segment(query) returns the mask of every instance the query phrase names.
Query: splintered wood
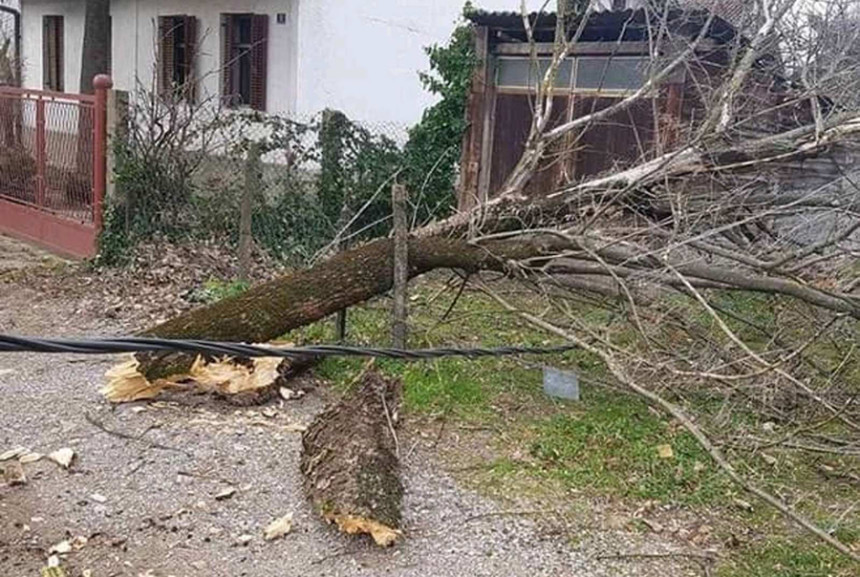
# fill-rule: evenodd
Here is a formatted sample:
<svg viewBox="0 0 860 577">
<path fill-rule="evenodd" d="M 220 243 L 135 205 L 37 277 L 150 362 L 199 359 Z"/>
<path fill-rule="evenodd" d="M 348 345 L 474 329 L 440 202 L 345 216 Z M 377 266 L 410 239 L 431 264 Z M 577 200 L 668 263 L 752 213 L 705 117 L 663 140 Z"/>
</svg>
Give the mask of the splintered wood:
<svg viewBox="0 0 860 577">
<path fill-rule="evenodd" d="M 313 422 L 303 436 L 301 466 L 306 493 L 323 518 L 337 525 L 341 531 L 350 534 L 369 534 L 379 546 L 391 546 L 400 536 L 402 488 L 394 429 L 400 400 L 401 388 L 399 381 L 387 379 L 375 372 L 366 372 L 356 390 L 322 412 Z"/>
<path fill-rule="evenodd" d="M 128 361 L 114 367 L 105 374 L 109 382 L 101 390 L 107 399 L 115 403 L 122 403 L 155 398 L 164 391 L 171 388 L 186 388 L 190 386 L 206 392 L 214 392 L 224 395 L 236 395 L 267 388 L 274 385 L 280 374 L 279 368 L 282 363 L 290 362 L 278 357 L 269 357 L 257 358 L 246 363 L 227 358 L 215 360 L 207 360 L 202 356 L 198 356 L 187 373 L 149 381 L 139 370 L 139 361 L 132 356 Z"/>
</svg>

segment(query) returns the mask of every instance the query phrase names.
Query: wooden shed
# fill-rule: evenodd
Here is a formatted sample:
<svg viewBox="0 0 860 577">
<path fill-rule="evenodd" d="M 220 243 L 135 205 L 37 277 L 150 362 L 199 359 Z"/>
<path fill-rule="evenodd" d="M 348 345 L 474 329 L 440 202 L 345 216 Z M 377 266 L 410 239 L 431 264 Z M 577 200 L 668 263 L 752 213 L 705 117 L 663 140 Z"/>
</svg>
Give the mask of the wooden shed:
<svg viewBox="0 0 860 577">
<path fill-rule="evenodd" d="M 554 14 L 534 14 L 530 16 L 537 46 L 538 64 L 531 57 L 521 14 L 513 12 L 476 12 L 468 16 L 473 25 L 477 60 L 467 111 L 468 125 L 463 144 L 458 208 L 464 210 L 495 196 L 520 157 L 531 125 L 536 83 L 552 58 L 556 19 Z M 570 134 L 554 144 L 526 191 L 532 195 L 550 191 L 565 183 L 572 182 L 671 150 L 686 139 L 704 114 L 704 103 L 708 93 L 725 71 L 739 37 L 733 25 L 721 17 L 714 17 L 700 42 L 694 62 L 677 68 L 653 93 L 622 112 Z M 641 9 L 592 13 L 555 79 L 552 126 L 607 107 L 643 85 L 653 71 L 658 70 L 700 33 L 710 14 L 702 9 L 672 10 L 667 17 L 668 41 L 663 41 L 660 53 L 652 58 L 649 48 L 657 43 L 652 36 L 659 28 L 653 14 Z M 783 82 L 762 66 L 742 105 L 749 110 L 771 108 L 785 91 Z M 756 119 L 745 124 L 751 130 L 761 129 L 761 125 L 781 122 L 772 115 L 749 115 Z M 574 30 L 579 26 L 575 22 L 568 28 Z"/>
</svg>

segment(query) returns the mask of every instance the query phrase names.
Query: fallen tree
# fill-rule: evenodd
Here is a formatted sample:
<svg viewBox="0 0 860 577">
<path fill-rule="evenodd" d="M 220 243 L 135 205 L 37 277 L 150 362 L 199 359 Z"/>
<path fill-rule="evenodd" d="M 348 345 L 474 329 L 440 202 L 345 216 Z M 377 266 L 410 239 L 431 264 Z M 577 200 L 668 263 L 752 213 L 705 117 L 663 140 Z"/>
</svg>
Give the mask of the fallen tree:
<svg viewBox="0 0 860 577">
<path fill-rule="evenodd" d="M 189 312 L 143 332 L 141 336 L 168 338 L 205 338 L 213 340 L 245 342 L 268 342 L 295 328 L 309 324 L 340 310 L 365 301 L 389 290 L 393 281 L 393 242 L 388 239 L 379 239 L 368 244 L 339 254 L 313 268 L 295 272 L 252 288 L 244 293 Z M 514 262 L 556 252 L 568 242 L 550 237 L 498 241 L 477 245 L 460 240 L 431 237 L 411 240 L 409 247 L 409 279 L 438 268 L 452 268 L 467 271 L 492 270 L 503 271 Z M 139 365 L 135 369 L 148 380 L 153 381 L 187 373 L 194 361 L 193 357 L 182 354 L 137 354 Z"/>
<path fill-rule="evenodd" d="M 301 470 L 307 495 L 322 516 L 348 534 L 370 534 L 379 546 L 391 546 L 400 536 L 402 488 L 399 470 L 398 448 L 395 430 L 402 389 L 400 381 L 385 378 L 375 371 L 366 371 L 355 390 L 317 416 L 302 437 Z"/>
</svg>

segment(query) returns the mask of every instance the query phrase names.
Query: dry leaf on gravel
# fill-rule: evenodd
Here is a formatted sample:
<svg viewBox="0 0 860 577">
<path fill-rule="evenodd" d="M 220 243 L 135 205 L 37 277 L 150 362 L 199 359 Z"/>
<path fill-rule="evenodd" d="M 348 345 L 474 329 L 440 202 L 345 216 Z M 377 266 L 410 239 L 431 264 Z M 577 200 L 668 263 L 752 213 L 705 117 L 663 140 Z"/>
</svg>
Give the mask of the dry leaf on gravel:
<svg viewBox="0 0 860 577">
<path fill-rule="evenodd" d="M 53 452 L 48 455 L 48 458 L 64 468 L 68 469 L 75 458 L 75 452 L 70 448 L 65 447 Z"/>
<path fill-rule="evenodd" d="M 67 577 L 67 575 L 63 569 L 57 565 L 53 566 L 50 565 L 42 568 L 40 572 L 41 577 Z"/>
<path fill-rule="evenodd" d="M 65 540 L 56 544 L 50 548 L 49 553 L 54 554 L 62 555 L 70 553 L 72 550 L 72 545 L 69 540 Z"/>
<path fill-rule="evenodd" d="M 235 487 L 230 487 L 221 491 L 215 495 L 215 499 L 220 501 L 221 500 L 225 500 L 230 498 L 235 495 L 237 491 Z"/>
<path fill-rule="evenodd" d="M 9 460 L 17 457 L 27 452 L 27 449 L 23 447 L 18 447 L 18 448 L 10 450 L 0 454 L 0 462 Z"/>
<path fill-rule="evenodd" d="M 27 453 L 20 456 L 18 460 L 22 464 L 27 464 L 36 462 L 40 460 L 44 455 L 37 453 Z"/>
<path fill-rule="evenodd" d="M 264 536 L 265 540 L 270 541 L 276 539 L 285 535 L 292 530 L 292 525 L 293 515 L 290 513 L 274 521 L 267 526 L 264 531 Z"/>
<path fill-rule="evenodd" d="M 4 478 L 6 483 L 10 486 L 23 485 L 27 483 L 27 479 L 24 473 L 21 463 L 17 461 L 9 461 L 4 468 Z"/>
</svg>

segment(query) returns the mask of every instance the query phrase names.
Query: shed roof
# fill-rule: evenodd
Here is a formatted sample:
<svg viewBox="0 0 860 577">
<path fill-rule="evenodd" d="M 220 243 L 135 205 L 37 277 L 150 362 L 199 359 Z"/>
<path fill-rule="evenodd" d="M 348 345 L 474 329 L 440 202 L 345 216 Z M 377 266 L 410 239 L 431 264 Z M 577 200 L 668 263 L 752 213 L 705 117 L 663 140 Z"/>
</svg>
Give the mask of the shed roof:
<svg viewBox="0 0 860 577">
<path fill-rule="evenodd" d="M 591 14 L 580 38 L 581 41 L 616 41 L 623 33 L 623 40 L 630 41 L 644 40 L 647 38 L 649 17 L 653 26 L 659 16 L 641 8 L 618 11 L 596 11 Z M 513 11 L 488 11 L 478 10 L 467 14 L 467 19 L 476 24 L 507 33 L 515 38 L 524 34 L 523 18 L 521 13 Z M 707 21 L 709 14 L 708 10 L 698 8 L 694 9 L 672 9 L 667 14 L 669 25 L 678 32 L 696 36 Z M 705 36 L 719 43 L 725 43 L 734 39 L 737 33 L 735 27 L 720 16 L 714 16 Z M 552 12 L 529 13 L 529 19 L 537 35 L 545 34 L 555 29 L 556 23 L 556 14 Z"/>
</svg>

